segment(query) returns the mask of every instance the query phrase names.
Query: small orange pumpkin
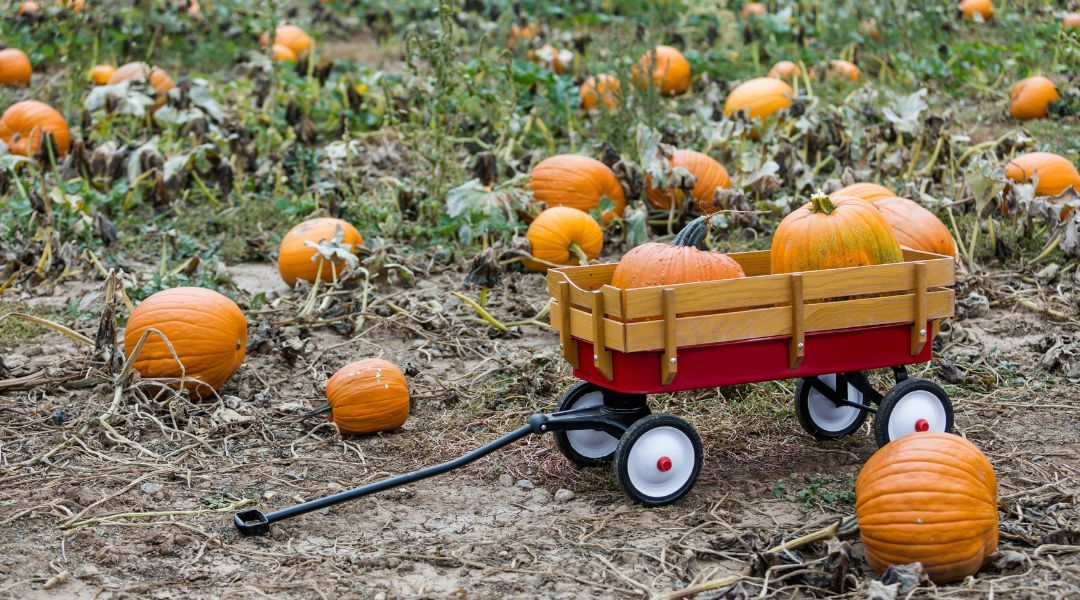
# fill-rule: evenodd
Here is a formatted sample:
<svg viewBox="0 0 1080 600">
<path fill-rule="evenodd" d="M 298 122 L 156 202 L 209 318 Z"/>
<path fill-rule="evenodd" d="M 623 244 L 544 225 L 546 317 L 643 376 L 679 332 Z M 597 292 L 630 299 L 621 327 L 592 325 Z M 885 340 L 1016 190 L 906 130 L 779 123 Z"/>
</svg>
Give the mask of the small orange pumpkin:
<svg viewBox="0 0 1080 600">
<path fill-rule="evenodd" d="M 12 84 L 26 86 L 30 84 L 32 71 L 31 63 L 27 55 L 21 50 L 14 48 L 0 49 L 0 84 L 5 85 Z"/>
<path fill-rule="evenodd" d="M 272 60 L 276 62 L 297 62 L 297 56 L 290 47 L 279 44 L 274 44 L 271 49 Z"/>
<path fill-rule="evenodd" d="M 151 67 L 143 62 L 132 62 L 121 66 L 114 71 L 107 81 L 108 85 L 114 85 L 127 80 L 141 77 L 148 80 L 157 93 L 157 101 L 153 107 L 157 108 L 165 104 L 168 92 L 174 87 L 174 83 L 166 71 L 158 67 Z"/>
<path fill-rule="evenodd" d="M 539 32 L 538 27 L 530 24 L 521 25 L 515 24 L 511 25 L 510 31 L 507 40 L 507 46 L 511 48 L 515 47 L 519 41 L 528 41 L 536 37 Z"/>
<path fill-rule="evenodd" d="M 361 234 L 350 224 L 344 220 L 333 218 L 316 218 L 302 222 L 291 229 L 283 238 L 279 247 L 277 264 L 279 273 L 287 285 L 293 286 L 298 279 L 313 282 L 318 278 L 323 281 L 333 281 L 346 266 L 345 261 L 337 260 L 330 261 L 319 255 L 318 250 L 307 245 L 308 242 L 317 243 L 333 240 L 339 229 L 343 234 L 341 244 L 347 246 L 352 253 L 364 243 Z"/>
<path fill-rule="evenodd" d="M 903 257 L 899 243 L 888 222 L 882 214 L 865 200 L 846 196 L 832 196 L 816 193 L 811 198 L 811 202 L 787 215 L 776 229 L 771 247 L 771 271 L 773 274 L 902 262 Z"/>
<path fill-rule="evenodd" d="M 847 186 L 829 194 L 833 196 L 849 196 L 859 198 L 872 203 L 883 198 L 895 197 L 896 193 L 889 189 L 876 183 L 862 182 Z"/>
<path fill-rule="evenodd" d="M 856 514 L 867 561 L 874 570 L 882 572 L 889 566 L 920 562 L 932 582 L 942 584 L 960 580 L 977 572 L 989 556 L 996 551 L 998 543 L 997 481 L 988 458 L 972 443 L 954 434 L 925 432 L 907 435 L 891 442 L 880 449 L 865 463 L 856 480 Z"/>
<path fill-rule="evenodd" d="M 563 206 L 557 206 L 543 210 L 529 226 L 526 235 L 531 247 L 532 255 L 548 262 L 563 265 L 579 265 L 582 259 L 592 260 L 599 256 L 603 245 L 603 232 L 599 224 L 589 215 L 579 210 Z M 534 261 L 525 261 L 526 268 L 535 271 L 547 271 L 547 265 Z"/>
<path fill-rule="evenodd" d="M 1080 28 L 1080 13 L 1068 13 L 1063 17 L 1062 22 L 1062 27 L 1067 28 Z"/>
<path fill-rule="evenodd" d="M 83 8 L 86 0 L 67 0 L 65 3 L 65 7 L 69 8 L 73 14 L 79 14 Z"/>
<path fill-rule="evenodd" d="M 875 200 L 872 205 L 878 209 L 889 223 L 899 243 L 912 249 L 956 257 L 956 246 L 949 230 L 939 218 L 922 206 L 910 200 L 897 197 L 891 197 Z"/>
<path fill-rule="evenodd" d="M 1039 119 L 1047 116 L 1049 105 L 1059 100 L 1059 94 L 1053 82 L 1044 76 L 1034 76 L 1021 80 L 1011 88 L 1011 115 L 1015 118 L 1023 120 Z"/>
<path fill-rule="evenodd" d="M 88 74 L 89 78 L 97 85 L 105 85 L 116 70 L 112 65 L 104 64 L 100 64 L 91 68 Z"/>
<path fill-rule="evenodd" d="M 403 425 L 409 416 L 410 404 L 407 380 L 399 368 L 390 362 L 380 359 L 371 358 L 357 361 L 339 369 L 326 383 L 326 396 L 331 408 L 330 421 L 336 424 L 343 434 L 365 434 L 396 429 Z"/>
<path fill-rule="evenodd" d="M 779 79 L 791 79 L 801 75 L 801 69 L 796 63 L 786 60 L 777 62 L 768 73 L 768 77 Z"/>
<path fill-rule="evenodd" d="M 241 364 L 245 356 L 247 340 L 247 326 L 245 318 L 239 307 L 230 299 L 215 291 L 196 287 L 178 287 L 157 292 L 141 302 L 131 314 L 124 335 L 125 352 L 130 356 L 145 331 L 153 327 L 168 339 L 168 344 L 158 335 L 151 333 L 136 358 L 133 367 L 145 378 L 184 378 L 184 387 L 199 397 L 207 396 L 226 382 Z"/>
<path fill-rule="evenodd" d="M 749 2 L 742 7 L 741 14 L 744 19 L 756 16 L 763 16 L 767 14 L 768 10 L 766 5 L 760 2 Z"/>
<path fill-rule="evenodd" d="M 302 29 L 296 25 L 287 24 L 276 27 L 273 44 L 285 46 L 291 50 L 298 57 L 303 55 L 314 43 L 313 39 Z M 264 33 L 260 38 L 260 44 L 265 46 L 270 44 L 269 36 Z"/>
<path fill-rule="evenodd" d="M 714 194 L 717 188 L 731 188 L 731 181 L 728 173 L 722 164 L 706 154 L 690 150 L 676 150 L 669 161 L 672 168 L 684 167 L 697 178 L 692 193 L 699 211 L 705 214 L 710 214 L 717 211 L 718 207 L 714 206 Z M 651 176 L 646 175 L 647 198 L 653 206 L 663 209 L 669 209 L 673 201 L 678 205 L 683 201 L 683 190 L 659 189 L 651 186 Z"/>
<path fill-rule="evenodd" d="M 837 78 L 851 81 L 855 81 L 859 80 L 861 73 L 860 69 L 850 61 L 839 59 L 835 59 L 827 62 L 823 67 L 814 69 L 814 75 L 820 79 L 832 79 Z"/>
<path fill-rule="evenodd" d="M 42 140 L 46 132 L 51 133 L 55 142 L 57 152 L 62 156 L 68 152 L 71 142 L 70 133 L 63 114 L 47 104 L 33 100 L 24 100 L 10 106 L 0 117 L 0 138 L 7 144 L 11 154 L 31 156 L 41 149 Z"/>
<path fill-rule="evenodd" d="M 671 244 L 648 242 L 632 249 L 621 258 L 613 274 L 611 285 L 624 289 L 669 285 L 745 277 L 745 273 L 740 264 L 724 253 L 697 249 L 706 236 L 708 216 L 702 216 L 689 223 L 680 231 Z"/>
<path fill-rule="evenodd" d="M 730 92 L 725 102 L 724 109 L 725 115 L 730 116 L 736 112 L 741 111 L 745 112 L 751 120 L 765 118 L 791 106 L 794 95 L 792 88 L 784 81 L 770 77 L 762 77 L 749 80 L 740 84 Z"/>
<path fill-rule="evenodd" d="M 1005 171 L 1008 178 L 1019 183 L 1028 183 L 1037 173 L 1038 181 L 1035 193 L 1040 196 L 1056 196 L 1070 186 L 1080 193 L 1080 173 L 1068 159 L 1056 154 L 1044 152 L 1035 152 L 1017 156 L 1006 164 Z"/>
<path fill-rule="evenodd" d="M 28 0 L 20 4 L 18 11 L 18 15 L 35 15 L 40 14 L 41 10 L 40 4 L 37 2 L 32 0 Z"/>
<path fill-rule="evenodd" d="M 561 51 L 548 44 L 544 44 L 540 48 L 533 50 L 529 50 L 527 54 L 528 59 L 544 67 L 553 71 L 557 74 L 564 74 L 567 68 L 567 64 L 572 57 L 572 54 Z"/>
<path fill-rule="evenodd" d="M 607 197 L 614 203 L 614 208 L 603 215 L 605 224 L 616 216 L 621 216 L 626 206 L 626 198 L 622 187 L 615 175 L 604 163 L 589 157 L 579 155 L 563 154 L 546 158 L 532 168 L 530 185 L 534 198 L 551 206 L 566 206 L 587 212 L 599 208 L 602 198 Z"/>
<path fill-rule="evenodd" d="M 590 76 L 582 85 L 580 91 L 581 105 L 583 109 L 588 110 L 596 109 L 600 104 L 608 111 L 612 111 L 618 107 L 621 90 L 621 81 L 616 77 L 609 74 L 602 74 L 595 76 Z"/>
<path fill-rule="evenodd" d="M 657 88 L 664 96 L 671 96 L 683 94 L 691 87 L 691 67 L 684 55 L 678 50 L 670 46 L 661 45 L 643 55 L 632 69 L 632 80 L 640 89 Z"/>
<path fill-rule="evenodd" d="M 992 0 L 962 0 L 959 5 L 959 9 L 965 18 L 969 20 L 974 20 L 978 17 L 984 21 L 988 21 L 993 18 L 994 7 Z"/>
</svg>

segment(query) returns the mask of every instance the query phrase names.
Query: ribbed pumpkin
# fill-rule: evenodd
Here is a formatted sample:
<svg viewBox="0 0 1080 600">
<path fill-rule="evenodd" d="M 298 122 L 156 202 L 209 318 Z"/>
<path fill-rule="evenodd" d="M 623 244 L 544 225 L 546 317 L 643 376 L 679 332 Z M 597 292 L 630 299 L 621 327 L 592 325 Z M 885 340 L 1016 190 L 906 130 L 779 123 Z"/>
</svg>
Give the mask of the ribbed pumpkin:
<svg viewBox="0 0 1080 600">
<path fill-rule="evenodd" d="M 276 27 L 273 44 L 287 47 L 298 57 L 304 54 L 313 44 L 313 40 L 304 30 L 297 26 L 291 24 L 287 24 Z M 260 38 L 260 43 L 266 45 L 270 43 L 269 36 L 264 33 Z"/>
<path fill-rule="evenodd" d="M 888 222 L 900 244 L 916 250 L 956 257 L 956 246 L 949 230 L 939 218 L 930 211 L 913 201 L 897 197 L 889 197 L 873 201 L 873 206 L 879 210 Z"/>
<path fill-rule="evenodd" d="M 344 261 L 329 261 L 319 255 L 316 249 L 308 246 L 307 242 L 316 243 L 333 240 L 339 228 L 343 233 L 342 244 L 349 246 L 352 253 L 364 243 L 361 234 L 350 224 L 344 220 L 333 218 L 315 218 L 303 222 L 293 227 L 282 239 L 278 253 L 278 272 L 287 285 L 293 286 L 298 279 L 313 282 L 318 278 L 325 282 L 331 282 L 346 266 Z"/>
<path fill-rule="evenodd" d="M 580 91 L 581 105 L 583 109 L 590 110 L 602 105 L 606 111 L 611 111 L 619 106 L 619 97 L 621 93 L 621 81 L 616 77 L 609 74 L 601 74 L 596 76 L 590 76 L 582 85 Z"/>
<path fill-rule="evenodd" d="M 692 192 L 698 210 L 706 215 L 717 211 L 718 207 L 714 206 L 714 194 L 716 189 L 732 187 L 728 172 L 720 163 L 708 155 L 690 150 L 676 150 L 669 161 L 672 168 L 683 167 L 696 177 L 696 182 Z M 651 177 L 646 175 L 647 198 L 654 207 L 665 209 L 670 208 L 673 198 L 677 205 L 683 202 L 683 192 L 679 190 L 652 188 Z"/>
<path fill-rule="evenodd" d="M 621 216 L 626 206 L 626 201 L 623 189 L 612 170 L 600 161 L 585 156 L 565 154 L 546 158 L 532 168 L 530 186 L 535 198 L 551 207 L 556 206 L 567 206 L 587 212 L 594 209 L 599 209 L 602 197 L 608 197 L 614 204 L 614 209 L 603 214 L 603 218 L 605 223 L 615 216 Z"/>
<path fill-rule="evenodd" d="M 0 137 L 7 145 L 11 154 L 30 156 L 40 150 L 45 131 L 51 133 L 55 141 L 57 153 L 64 155 L 68 152 L 71 142 L 68 126 L 62 114 L 51 106 L 35 100 L 24 100 L 10 106 L 0 117 Z"/>
<path fill-rule="evenodd" d="M 1014 158 L 1007 163 L 1005 167 L 1006 176 L 1010 179 L 1019 183 L 1028 183 L 1037 172 L 1038 184 L 1035 191 L 1036 195 L 1043 196 L 1056 196 L 1070 186 L 1080 193 L 1080 173 L 1068 159 L 1056 154 L 1044 152 L 1035 152 L 1021 155 Z"/>
<path fill-rule="evenodd" d="M 780 79 L 790 79 L 798 76 L 801 74 L 801 70 L 797 64 L 791 61 L 784 60 L 778 62 L 772 67 L 768 73 L 768 77 Z"/>
<path fill-rule="evenodd" d="M 1062 27 L 1067 28 L 1080 28 L 1080 13 L 1067 13 L 1062 20 Z"/>
<path fill-rule="evenodd" d="M 25 86 L 30 84 L 32 71 L 31 63 L 27 55 L 21 50 L 14 48 L 0 49 L 0 84 L 7 85 L 12 84 Z"/>
<path fill-rule="evenodd" d="M 743 18 L 748 18 L 754 16 L 762 16 L 767 14 L 768 12 L 766 5 L 760 2 L 749 2 L 742 7 L 741 14 Z"/>
<path fill-rule="evenodd" d="M 870 202 L 874 202 L 883 198 L 895 197 L 896 193 L 889 189 L 876 183 L 860 182 L 842 188 L 831 194 L 833 196 L 847 196 L 859 198 Z"/>
<path fill-rule="evenodd" d="M 984 21 L 989 21 L 993 16 L 994 9 L 992 0 L 962 0 L 959 5 L 959 9 L 965 18 L 969 20 L 975 20 L 977 14 Z"/>
<path fill-rule="evenodd" d="M 343 434 L 363 434 L 396 429 L 405 423 L 409 415 L 410 406 L 407 380 L 398 367 L 388 361 L 373 358 L 358 361 L 341 368 L 327 381 L 326 396 L 331 408 L 330 421 L 336 424 Z"/>
<path fill-rule="evenodd" d="M 1023 120 L 1039 119 L 1047 116 L 1049 105 L 1059 100 L 1059 94 L 1053 82 L 1044 76 L 1034 76 L 1021 80 L 1011 88 L 1011 115 L 1015 118 Z"/>
<path fill-rule="evenodd" d="M 851 81 L 855 81 L 859 80 L 861 73 L 860 69 L 850 61 L 839 59 L 834 59 L 825 64 L 822 69 L 815 69 L 815 73 L 819 79 L 846 79 Z"/>
<path fill-rule="evenodd" d="M 633 248 L 622 257 L 613 274 L 611 285 L 624 289 L 669 285 L 745 277 L 745 273 L 740 265 L 726 254 L 715 251 L 701 250 L 696 247 L 706 238 L 708 216 L 702 216 L 689 223 L 680 231 L 671 244 L 649 242 Z"/>
<path fill-rule="evenodd" d="M 577 209 L 561 206 L 546 209 L 529 225 L 526 235 L 531 247 L 532 255 L 548 262 L 564 265 L 578 265 L 582 255 L 590 260 L 595 259 L 600 254 L 603 244 L 603 231 L 597 222 L 589 215 Z M 544 264 L 533 261 L 525 261 L 526 268 L 535 271 L 545 271 L 548 267 Z"/>
<path fill-rule="evenodd" d="M 291 48 L 280 44 L 274 44 L 271 49 L 271 56 L 273 61 L 278 62 L 297 62 L 297 57 Z"/>
<path fill-rule="evenodd" d="M 684 94 L 691 87 L 691 67 L 684 55 L 678 50 L 670 46 L 660 45 L 653 50 L 645 53 L 634 66 L 632 70 L 632 80 L 639 88 L 646 89 L 650 87 L 658 88 L 663 95 L 670 96 Z"/>
<path fill-rule="evenodd" d="M 174 83 L 166 71 L 158 67 L 151 67 L 143 62 L 132 62 L 121 66 L 114 71 L 107 81 L 108 85 L 114 85 L 130 79 L 141 77 L 148 80 L 157 93 L 157 100 L 154 106 L 156 108 L 161 106 L 165 103 L 168 92 L 174 87 Z"/>
<path fill-rule="evenodd" d="M 112 65 L 104 64 L 99 64 L 91 68 L 88 74 L 89 78 L 97 85 L 105 85 L 116 70 Z"/>
<path fill-rule="evenodd" d="M 183 367 L 183 371 L 165 341 L 151 332 L 134 363 L 134 368 L 145 378 L 185 378 L 184 387 L 199 397 L 206 396 L 226 382 L 241 364 L 246 353 L 247 327 L 244 315 L 234 302 L 220 293 L 208 289 L 195 287 L 178 287 L 157 292 L 141 302 L 131 314 L 124 335 L 125 352 L 129 357 L 145 331 L 150 328 L 156 329 L 167 337 Z"/>
<path fill-rule="evenodd" d="M 770 251 L 772 274 L 901 262 L 903 258 L 899 243 L 889 224 L 878 210 L 864 200 L 846 196 L 828 196 L 819 193 L 812 196 L 811 202 L 787 215 L 776 229 Z"/>
<path fill-rule="evenodd" d="M 957 581 L 977 572 L 986 559 L 997 550 L 998 540 L 997 482 L 994 471 L 986 456 L 970 442 L 954 434 L 925 432 L 907 435 L 891 442 L 877 451 L 864 465 L 856 480 L 856 512 L 867 563 L 880 574 L 889 566 L 920 562 L 930 579 L 938 584 Z"/>
<path fill-rule="evenodd" d="M 794 93 L 791 87 L 785 82 L 779 79 L 770 77 L 764 77 L 749 80 L 742 83 L 732 90 L 725 101 L 724 110 L 725 115 L 730 116 L 738 111 L 745 111 L 750 119 L 762 119 L 791 106 Z"/>
</svg>

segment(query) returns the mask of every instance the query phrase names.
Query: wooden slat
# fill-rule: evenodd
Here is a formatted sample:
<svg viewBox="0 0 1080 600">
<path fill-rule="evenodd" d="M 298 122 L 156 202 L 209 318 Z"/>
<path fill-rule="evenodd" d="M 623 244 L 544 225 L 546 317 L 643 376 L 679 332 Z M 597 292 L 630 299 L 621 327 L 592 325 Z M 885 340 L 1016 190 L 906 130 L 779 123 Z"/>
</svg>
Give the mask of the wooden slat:
<svg viewBox="0 0 1080 600">
<path fill-rule="evenodd" d="M 914 266 L 914 280 L 913 284 L 914 294 L 914 304 L 913 308 L 914 316 L 911 332 L 911 355 L 917 355 L 921 352 L 927 341 L 927 300 L 926 296 L 927 282 L 927 267 L 925 262 L 916 262 Z"/>
<path fill-rule="evenodd" d="M 613 369 L 611 353 L 606 346 L 606 335 L 605 327 L 607 319 L 603 317 L 603 294 L 594 291 L 593 298 L 592 314 L 593 334 L 593 361 L 596 368 L 609 381 L 613 381 Z"/>
<path fill-rule="evenodd" d="M 752 251 L 754 252 L 731 253 L 728 255 L 739 263 L 748 277 L 771 274 L 771 260 L 769 251 Z"/>
<path fill-rule="evenodd" d="M 801 364 L 805 351 L 804 313 L 803 290 L 803 274 L 790 274 L 792 338 L 789 347 L 789 365 L 792 369 L 796 368 Z"/>
<path fill-rule="evenodd" d="M 548 270 L 547 282 L 550 297 L 558 297 L 558 283 L 565 281 L 570 284 L 570 297 L 572 305 L 591 310 L 593 301 L 592 292 L 599 289 L 603 292 L 605 303 L 605 315 L 623 318 L 622 303 L 622 290 L 608 285 L 615 265 L 610 264 Z M 572 269 L 576 274 L 574 278 L 570 277 Z"/>
<path fill-rule="evenodd" d="M 664 335 L 664 352 L 661 358 L 661 369 L 663 385 L 670 385 L 675 378 L 678 369 L 677 360 L 676 317 L 676 307 L 675 290 L 666 287 L 663 291 L 664 315 L 663 319 Z"/>
<path fill-rule="evenodd" d="M 553 325 L 559 332 L 562 355 L 573 368 L 579 368 L 578 345 L 576 340 L 571 336 L 570 317 L 571 306 L 570 299 L 570 283 L 564 280 L 558 282 L 558 304 L 552 312 Z M 559 325 L 554 324 L 554 316 L 557 312 L 560 316 Z"/>
<path fill-rule="evenodd" d="M 592 311 L 571 307 L 570 316 L 570 323 L 571 335 L 578 339 L 590 342 L 595 342 L 593 335 L 593 326 Z M 604 336 L 607 348 L 625 353 L 625 324 L 617 320 L 611 319 L 605 319 Z"/>
</svg>

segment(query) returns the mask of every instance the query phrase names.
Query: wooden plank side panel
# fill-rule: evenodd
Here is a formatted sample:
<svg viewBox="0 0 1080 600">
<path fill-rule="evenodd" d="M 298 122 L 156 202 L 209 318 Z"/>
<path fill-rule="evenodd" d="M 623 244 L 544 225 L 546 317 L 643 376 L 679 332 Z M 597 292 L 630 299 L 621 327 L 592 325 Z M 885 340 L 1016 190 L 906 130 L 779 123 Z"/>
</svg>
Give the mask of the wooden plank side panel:
<svg viewBox="0 0 1080 600">
<path fill-rule="evenodd" d="M 739 263 L 747 277 L 751 277 L 771 274 L 771 260 L 769 251 L 754 251 L 750 252 L 733 253 L 727 254 L 734 260 Z"/>
<path fill-rule="evenodd" d="M 593 331 L 593 321 L 591 312 L 574 307 L 570 311 L 570 332 L 573 337 L 590 342 L 594 342 Z M 610 319 L 605 319 L 604 335 L 606 348 L 622 352 L 627 352 L 625 345 L 626 325 L 618 321 Z"/>
</svg>

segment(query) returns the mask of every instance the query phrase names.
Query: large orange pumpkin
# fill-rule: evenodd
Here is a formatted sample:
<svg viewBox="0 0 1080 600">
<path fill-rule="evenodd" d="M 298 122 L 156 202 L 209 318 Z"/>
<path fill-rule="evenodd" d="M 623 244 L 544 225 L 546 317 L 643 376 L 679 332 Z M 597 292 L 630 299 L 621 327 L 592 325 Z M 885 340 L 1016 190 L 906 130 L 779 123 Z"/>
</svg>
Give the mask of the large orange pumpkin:
<svg viewBox="0 0 1080 600">
<path fill-rule="evenodd" d="M 1044 76 L 1034 76 L 1021 80 L 1011 88 L 1011 115 L 1015 118 L 1023 120 L 1039 119 L 1047 116 L 1049 105 L 1059 100 L 1059 94 L 1053 82 Z"/>
<path fill-rule="evenodd" d="M 329 218 L 315 218 L 303 222 L 293 227 L 282 239 L 278 253 L 278 272 L 287 285 L 293 286 L 298 279 L 313 282 L 318 278 L 323 281 L 333 281 L 347 265 L 343 260 L 330 261 L 319 255 L 317 249 L 307 246 L 308 242 L 317 243 L 333 240 L 339 229 L 344 234 L 340 244 L 347 246 L 352 253 L 364 243 L 361 234 L 349 223 L 341 219 Z"/>
<path fill-rule="evenodd" d="M 27 55 L 19 49 L 14 48 L 0 49 L 0 84 L 6 85 L 11 84 L 26 86 L 30 84 L 32 72 L 31 64 Z"/>
<path fill-rule="evenodd" d="M 407 420 L 410 408 L 408 385 L 405 376 L 393 363 L 380 359 L 363 359 L 341 368 L 327 381 L 326 396 L 331 408 L 330 420 L 345 434 L 363 434 L 396 429 Z"/>
<path fill-rule="evenodd" d="M 779 111 L 791 107 L 794 94 L 792 88 L 785 82 L 779 79 L 771 77 L 765 77 L 748 80 L 742 83 L 732 90 L 725 101 L 724 110 L 725 115 L 730 116 L 736 112 L 741 111 L 745 112 L 751 120 L 756 119 L 763 119 Z"/>
<path fill-rule="evenodd" d="M 1068 13 L 1063 17 L 1062 22 L 1062 27 L 1067 28 L 1080 28 L 1080 13 Z"/>
<path fill-rule="evenodd" d="M 611 285 L 624 289 L 670 285 L 744 277 L 745 273 L 739 263 L 722 252 L 703 250 L 697 248 L 706 235 L 708 216 L 702 216 L 689 223 L 675 238 L 671 244 L 649 242 L 633 248 L 621 258 L 613 274 Z"/>
<path fill-rule="evenodd" d="M 686 92 L 691 87 L 691 67 L 684 55 L 678 50 L 670 46 L 660 45 L 653 50 L 645 53 L 634 66 L 632 70 L 632 80 L 639 88 L 646 89 L 653 87 L 657 88 L 663 95 L 670 96 L 679 95 Z"/>
<path fill-rule="evenodd" d="M 717 188 L 731 188 L 731 180 L 725 168 L 717 161 L 706 154 L 689 150 L 676 150 L 669 161 L 672 168 L 683 167 L 696 177 L 696 182 L 691 192 L 699 211 L 705 214 L 711 214 L 719 209 L 714 204 L 714 194 Z M 647 198 L 654 207 L 665 209 L 670 208 L 673 201 L 678 205 L 683 201 L 683 191 L 678 189 L 660 189 L 651 186 L 651 177 L 646 175 Z"/>
<path fill-rule="evenodd" d="M 85 0 L 67 0 L 65 3 L 65 7 L 69 8 L 73 14 L 79 14 L 83 8 L 85 4 Z"/>
<path fill-rule="evenodd" d="M 925 432 L 907 435 L 889 443 L 877 451 L 864 465 L 856 480 L 856 512 L 867 563 L 880 573 L 890 566 L 920 562 L 930 579 L 938 584 L 960 580 L 975 573 L 998 546 L 997 482 L 993 469 L 986 456 L 970 442 L 954 434 Z"/>
<path fill-rule="evenodd" d="M 993 16 L 994 9 L 992 0 L 962 0 L 959 5 L 959 9 L 965 18 L 969 20 L 975 20 L 976 16 L 981 17 L 983 21 L 989 21 Z"/>
<path fill-rule="evenodd" d="M 290 24 L 278 26 L 275 30 L 275 35 L 273 40 L 273 44 L 280 45 L 287 47 L 298 57 L 304 54 L 314 44 L 313 40 L 304 30 L 297 26 Z M 263 46 L 270 44 L 269 35 L 263 34 L 260 38 L 260 42 Z"/>
<path fill-rule="evenodd" d="M 130 79 L 141 77 L 148 80 L 157 93 L 157 100 L 154 106 L 156 108 L 164 105 L 168 92 L 174 87 L 174 83 L 166 71 L 158 67 L 151 67 L 143 62 L 132 62 L 121 66 L 114 71 L 107 80 L 108 85 L 114 85 Z"/>
<path fill-rule="evenodd" d="M 770 251 L 772 274 L 901 262 L 903 258 L 899 243 L 889 224 L 881 213 L 865 200 L 844 196 L 828 196 L 819 193 L 812 195 L 811 202 L 787 215 L 776 229 Z"/>
<path fill-rule="evenodd" d="M 562 265 L 578 265 L 582 256 L 590 260 L 594 259 L 600 254 L 603 244 L 603 231 L 597 222 L 589 215 L 579 210 L 563 206 L 547 208 L 529 225 L 526 235 L 531 247 L 532 255 L 545 261 Z M 533 261 L 525 261 L 525 265 L 529 270 L 542 271 L 548 269 L 546 265 Z"/>
<path fill-rule="evenodd" d="M 859 198 L 870 202 L 874 202 L 883 198 L 895 197 L 896 193 L 889 189 L 878 184 L 866 182 L 860 182 L 842 188 L 831 194 L 833 196 L 847 196 Z"/>
<path fill-rule="evenodd" d="M 7 145 L 11 154 L 31 156 L 41 149 L 42 140 L 46 132 L 51 133 L 55 142 L 57 152 L 64 156 L 70 148 L 71 140 L 67 124 L 62 114 L 51 106 L 35 100 L 24 100 L 10 106 L 0 117 L 0 137 Z"/>
<path fill-rule="evenodd" d="M 88 74 L 89 78 L 97 85 L 105 85 L 116 70 L 112 65 L 104 64 L 99 64 L 92 67 Z"/>
<path fill-rule="evenodd" d="M 168 345 L 158 334 L 149 334 L 133 365 L 143 378 L 184 378 L 184 387 L 199 397 L 207 396 L 226 382 L 241 364 L 246 353 L 247 327 L 244 315 L 234 302 L 220 293 L 208 289 L 195 287 L 178 287 L 157 292 L 141 302 L 131 314 L 124 335 L 125 352 L 129 357 L 145 331 L 153 327 L 168 339 Z M 169 344 L 176 353 L 174 357 Z"/>
<path fill-rule="evenodd" d="M 1028 183 L 1037 173 L 1038 181 L 1035 193 L 1040 196 L 1056 196 L 1070 186 L 1080 193 L 1080 173 L 1070 161 L 1060 155 L 1044 152 L 1035 152 L 1017 156 L 1006 164 L 1005 171 L 1008 178 L 1019 183 Z"/>
<path fill-rule="evenodd" d="M 768 77 L 780 79 L 791 79 L 800 75 L 801 71 L 800 67 L 794 62 L 786 60 L 778 61 L 768 72 Z"/>
<path fill-rule="evenodd" d="M 612 170 L 600 161 L 585 156 L 565 154 L 548 157 L 532 168 L 530 186 L 535 198 L 550 206 L 567 206 L 587 212 L 594 209 L 599 209 L 602 198 L 607 197 L 614 203 L 614 209 L 603 214 L 603 218 L 605 223 L 615 216 L 621 216 L 626 206 L 626 200 L 623 189 Z"/>
<path fill-rule="evenodd" d="M 590 110 L 602 105 L 606 111 L 612 111 L 618 107 L 621 90 L 621 81 L 616 77 L 609 74 L 602 74 L 595 76 L 590 76 L 582 85 L 580 91 L 581 105 L 583 109 Z"/>
<path fill-rule="evenodd" d="M 873 206 L 878 209 L 889 223 L 899 243 L 912 249 L 955 257 L 956 253 L 955 243 L 948 229 L 940 219 L 927 209 L 910 200 L 897 197 L 889 197 L 874 201 Z"/>
</svg>

